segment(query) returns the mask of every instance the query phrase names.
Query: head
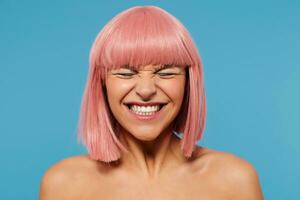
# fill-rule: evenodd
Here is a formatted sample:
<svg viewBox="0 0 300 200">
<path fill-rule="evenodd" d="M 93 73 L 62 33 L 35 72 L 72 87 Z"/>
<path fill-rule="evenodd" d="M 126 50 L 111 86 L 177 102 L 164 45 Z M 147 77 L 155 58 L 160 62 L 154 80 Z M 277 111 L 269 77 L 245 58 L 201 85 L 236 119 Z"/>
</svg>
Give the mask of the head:
<svg viewBox="0 0 300 200">
<path fill-rule="evenodd" d="M 101 30 L 93 44 L 90 53 L 90 65 L 88 78 L 81 107 L 79 126 L 79 138 L 86 146 L 92 159 L 108 162 L 120 159 L 120 151 L 127 151 L 126 147 L 119 141 L 120 127 L 138 139 L 146 141 L 154 140 L 160 133 L 169 128 L 183 133 L 182 150 L 186 158 L 191 156 L 197 142 L 203 135 L 206 117 L 206 106 L 202 65 L 198 51 L 190 35 L 184 26 L 174 17 L 162 9 L 154 6 L 147 6 L 143 7 L 134 7 L 124 11 L 116 16 Z M 161 112 L 160 120 L 137 121 L 130 115 L 130 109 L 134 110 L 133 106 L 136 102 L 141 103 L 151 103 L 156 102 L 161 110 L 165 109 L 168 112 Z M 173 73 L 173 77 L 160 77 L 164 73 Z M 124 77 L 131 73 L 130 77 Z"/>
</svg>

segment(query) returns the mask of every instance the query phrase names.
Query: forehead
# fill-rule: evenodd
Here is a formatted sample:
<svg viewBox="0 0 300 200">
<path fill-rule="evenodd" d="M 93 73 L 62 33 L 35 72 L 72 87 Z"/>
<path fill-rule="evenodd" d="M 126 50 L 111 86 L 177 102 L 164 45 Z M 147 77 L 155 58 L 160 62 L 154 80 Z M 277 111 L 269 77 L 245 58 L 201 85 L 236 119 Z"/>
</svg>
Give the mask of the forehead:
<svg viewBox="0 0 300 200">
<path fill-rule="evenodd" d="M 112 67 L 111 70 L 122 69 L 128 69 L 144 71 L 150 71 L 162 69 L 169 69 L 167 68 L 175 69 L 173 68 L 177 69 L 182 70 L 186 68 L 187 66 L 176 65 L 172 64 L 150 64 L 146 65 L 136 66 L 131 66 L 127 65 L 116 67 Z"/>
</svg>

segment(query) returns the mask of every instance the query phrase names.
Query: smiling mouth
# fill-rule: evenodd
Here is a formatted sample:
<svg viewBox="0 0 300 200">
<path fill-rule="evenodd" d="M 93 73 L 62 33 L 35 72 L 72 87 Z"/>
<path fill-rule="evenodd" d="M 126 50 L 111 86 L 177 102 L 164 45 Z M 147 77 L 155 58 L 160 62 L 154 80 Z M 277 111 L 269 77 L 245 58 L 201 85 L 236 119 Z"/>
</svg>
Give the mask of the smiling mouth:
<svg viewBox="0 0 300 200">
<path fill-rule="evenodd" d="M 143 116 L 153 115 L 161 110 L 167 103 L 157 104 L 149 106 L 142 106 L 134 104 L 130 104 L 130 103 L 128 104 L 124 104 L 130 111 L 138 115 L 145 115 Z"/>
<path fill-rule="evenodd" d="M 141 120 L 147 120 L 145 121 L 157 119 L 161 114 L 162 111 L 161 111 L 168 103 L 155 104 L 151 104 L 147 106 L 134 104 L 126 103 L 128 104 L 124 104 L 127 108 L 130 113 L 138 119 Z"/>
</svg>

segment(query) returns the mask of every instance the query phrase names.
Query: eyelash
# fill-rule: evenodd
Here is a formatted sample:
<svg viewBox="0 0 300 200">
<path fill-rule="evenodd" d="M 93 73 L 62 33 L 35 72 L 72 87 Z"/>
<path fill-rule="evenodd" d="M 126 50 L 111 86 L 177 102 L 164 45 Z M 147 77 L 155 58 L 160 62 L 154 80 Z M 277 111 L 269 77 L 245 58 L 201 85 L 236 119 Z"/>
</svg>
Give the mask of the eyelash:
<svg viewBox="0 0 300 200">
<path fill-rule="evenodd" d="M 116 73 L 116 75 L 119 75 L 129 77 L 134 75 L 134 73 Z"/>
<path fill-rule="evenodd" d="M 156 73 L 159 74 L 161 76 L 170 76 L 177 75 L 175 73 L 171 73 L 165 72 L 167 73 Z"/>
</svg>

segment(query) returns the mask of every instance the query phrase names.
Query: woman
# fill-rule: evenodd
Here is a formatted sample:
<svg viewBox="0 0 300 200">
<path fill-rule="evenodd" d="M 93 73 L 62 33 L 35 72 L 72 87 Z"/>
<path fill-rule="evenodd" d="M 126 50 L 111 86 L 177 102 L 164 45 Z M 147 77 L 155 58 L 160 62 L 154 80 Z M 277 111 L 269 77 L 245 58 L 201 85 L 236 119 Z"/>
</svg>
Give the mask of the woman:
<svg viewBox="0 0 300 200">
<path fill-rule="evenodd" d="M 173 199 L 240 199 L 258 200 L 263 199 L 256 170 L 248 162 L 228 153 L 220 152 L 196 145 L 201 138 L 205 127 L 206 107 L 202 64 L 197 49 L 185 27 L 174 17 L 160 8 L 151 6 L 129 8 L 115 17 L 101 30 L 92 47 L 90 55 L 90 71 L 82 103 L 79 125 L 79 137 L 88 149 L 88 155 L 81 155 L 65 159 L 52 166 L 45 174 L 42 180 L 40 191 L 40 200 L 57 199 L 106 199 L 160 199 L 164 200 Z"/>
</svg>

